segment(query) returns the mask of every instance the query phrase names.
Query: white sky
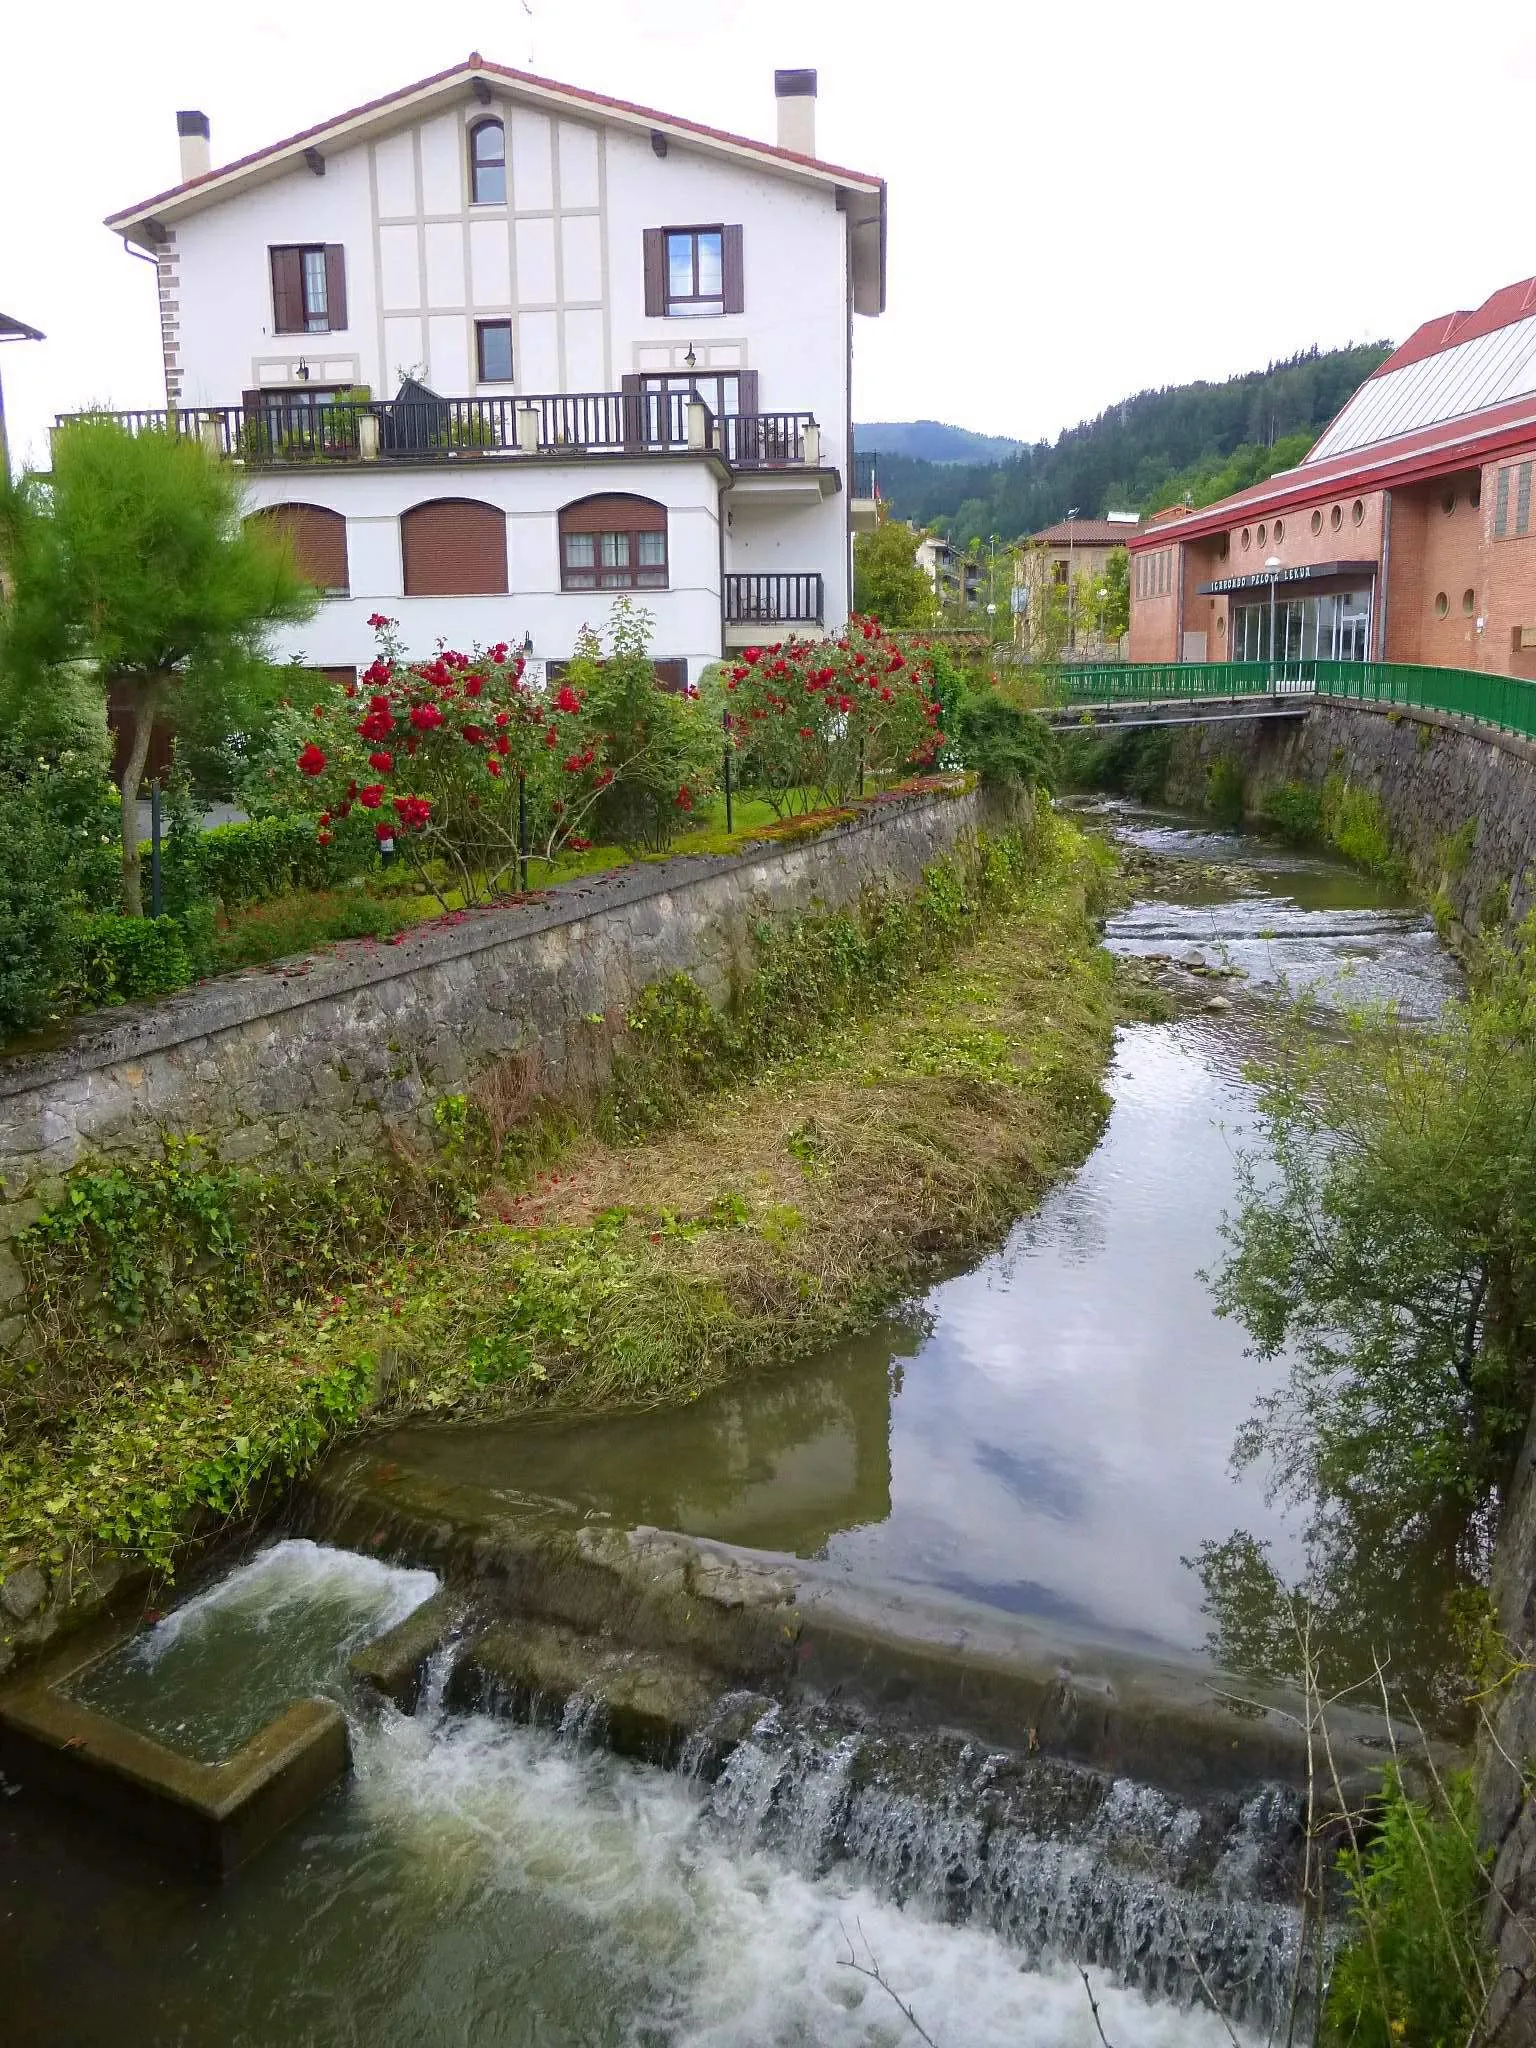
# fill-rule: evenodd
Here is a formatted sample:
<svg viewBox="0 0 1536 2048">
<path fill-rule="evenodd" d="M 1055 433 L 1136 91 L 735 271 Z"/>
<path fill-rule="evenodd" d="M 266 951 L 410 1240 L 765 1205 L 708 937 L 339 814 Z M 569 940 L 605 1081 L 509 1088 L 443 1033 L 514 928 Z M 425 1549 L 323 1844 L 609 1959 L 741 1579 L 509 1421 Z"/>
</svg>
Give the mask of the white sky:
<svg viewBox="0 0 1536 2048">
<path fill-rule="evenodd" d="M 103 215 L 176 181 L 175 109 L 209 113 L 216 165 L 481 50 L 486 57 L 772 140 L 776 65 L 819 69 L 818 153 L 886 176 L 890 186 L 889 312 L 856 324 L 855 415 L 862 420 L 931 417 L 1025 438 L 1048 436 L 1138 388 L 1249 369 L 1308 345 L 1393 335 L 1536 270 L 1527 109 L 1536 80 L 1536 9 L 1517 0 L 1137 0 L 977 0 L 919 7 L 910 0 L 530 0 L 379 0 L 347 10 L 224 0 L 0 0 L 0 308 L 46 331 L 47 342 L 0 349 L 14 455 L 39 455 L 52 413 L 92 403 L 163 405 L 152 272 L 100 225 Z"/>
</svg>

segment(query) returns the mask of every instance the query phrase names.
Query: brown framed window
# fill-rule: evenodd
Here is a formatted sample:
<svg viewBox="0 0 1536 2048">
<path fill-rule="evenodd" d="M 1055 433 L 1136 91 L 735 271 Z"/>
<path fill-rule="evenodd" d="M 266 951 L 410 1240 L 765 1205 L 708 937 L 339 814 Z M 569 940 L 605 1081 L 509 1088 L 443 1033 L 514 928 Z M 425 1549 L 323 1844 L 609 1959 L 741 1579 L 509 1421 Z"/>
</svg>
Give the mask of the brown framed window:
<svg viewBox="0 0 1536 2048">
<path fill-rule="evenodd" d="M 347 324 L 344 250 L 341 245 L 284 245 L 269 249 L 273 304 L 273 325 L 275 333 L 329 333 L 343 330 Z"/>
<path fill-rule="evenodd" d="M 644 236 L 645 305 L 647 317 L 708 316 L 739 313 L 744 310 L 743 240 L 741 225 L 710 224 L 646 230 Z"/>
<path fill-rule="evenodd" d="M 510 383 L 514 379 L 512 328 L 510 320 L 476 321 L 477 378 L 480 383 Z"/>
<path fill-rule="evenodd" d="M 608 494 L 582 500 L 563 509 L 559 516 L 562 589 L 571 590 L 667 589 L 669 572 L 666 507 L 631 494 Z"/>
<path fill-rule="evenodd" d="M 504 125 L 499 119 L 487 119 L 478 123 L 471 129 L 469 138 L 471 201 L 475 204 L 505 204 L 507 195 Z"/>
</svg>

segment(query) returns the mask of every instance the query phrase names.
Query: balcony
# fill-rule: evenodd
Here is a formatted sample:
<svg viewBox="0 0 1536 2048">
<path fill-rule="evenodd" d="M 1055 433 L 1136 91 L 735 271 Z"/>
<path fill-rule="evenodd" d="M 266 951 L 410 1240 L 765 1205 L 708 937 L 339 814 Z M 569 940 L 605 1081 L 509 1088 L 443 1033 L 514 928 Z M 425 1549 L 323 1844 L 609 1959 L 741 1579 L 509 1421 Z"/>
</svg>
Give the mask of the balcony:
<svg viewBox="0 0 1536 2048">
<path fill-rule="evenodd" d="M 261 405 L 59 415 L 56 426 L 94 418 L 108 419 L 134 433 L 169 430 L 200 439 L 211 452 L 252 468 L 271 469 L 321 464 L 406 463 L 704 455 L 716 458 L 732 474 L 819 475 L 818 495 L 839 486 L 834 472 L 823 471 L 819 425 L 811 412 L 778 412 L 718 417 L 687 393 L 603 392 L 483 398 L 443 398 L 431 394 L 381 401 L 296 402 L 286 392 Z"/>
<path fill-rule="evenodd" d="M 876 454 L 872 452 L 854 453 L 852 487 L 850 499 L 850 525 L 855 533 L 874 531 L 879 522 L 879 495 L 876 471 Z"/>
<path fill-rule="evenodd" d="M 824 621 L 824 580 L 819 572 L 729 573 L 724 578 L 724 640 L 727 648 L 747 647 L 766 639 L 783 637 L 784 628 L 803 637 L 819 637 Z"/>
</svg>

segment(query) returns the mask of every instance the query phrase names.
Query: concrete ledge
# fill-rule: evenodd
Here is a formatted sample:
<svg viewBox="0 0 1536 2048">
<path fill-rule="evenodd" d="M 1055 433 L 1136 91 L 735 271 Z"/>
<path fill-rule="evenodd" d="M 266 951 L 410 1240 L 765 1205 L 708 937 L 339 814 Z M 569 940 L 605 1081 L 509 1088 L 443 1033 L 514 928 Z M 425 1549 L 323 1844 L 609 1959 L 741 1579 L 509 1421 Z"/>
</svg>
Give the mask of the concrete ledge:
<svg viewBox="0 0 1536 2048">
<path fill-rule="evenodd" d="M 350 1754 L 345 1716 L 332 1701 L 297 1701 L 221 1764 L 190 1759 L 76 1702 L 59 1688 L 130 1637 L 131 1629 L 85 1632 L 26 1681 L 0 1696 L 0 1765 L 19 1781 L 98 1813 L 183 1870 L 213 1881 L 227 1878 L 317 1800 L 348 1769 Z"/>
</svg>

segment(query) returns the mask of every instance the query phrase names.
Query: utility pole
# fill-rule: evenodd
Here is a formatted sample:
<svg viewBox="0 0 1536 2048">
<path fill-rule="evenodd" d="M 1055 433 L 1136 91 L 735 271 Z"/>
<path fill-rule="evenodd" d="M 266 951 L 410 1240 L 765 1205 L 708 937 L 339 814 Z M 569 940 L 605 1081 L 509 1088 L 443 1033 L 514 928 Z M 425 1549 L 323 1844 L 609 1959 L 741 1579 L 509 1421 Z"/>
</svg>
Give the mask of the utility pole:
<svg viewBox="0 0 1536 2048">
<path fill-rule="evenodd" d="M 1072 507 L 1068 509 L 1067 517 L 1069 544 L 1068 583 L 1068 651 L 1075 651 L 1075 578 L 1074 527 L 1081 508 Z"/>
</svg>

